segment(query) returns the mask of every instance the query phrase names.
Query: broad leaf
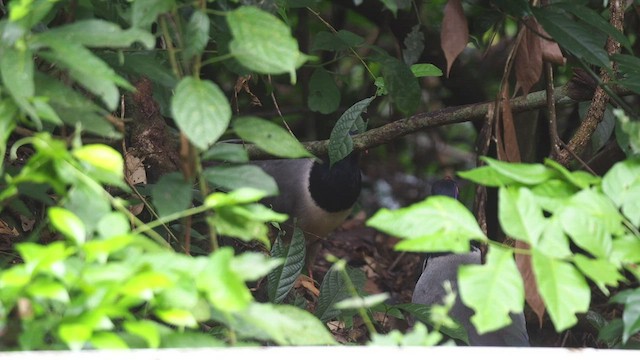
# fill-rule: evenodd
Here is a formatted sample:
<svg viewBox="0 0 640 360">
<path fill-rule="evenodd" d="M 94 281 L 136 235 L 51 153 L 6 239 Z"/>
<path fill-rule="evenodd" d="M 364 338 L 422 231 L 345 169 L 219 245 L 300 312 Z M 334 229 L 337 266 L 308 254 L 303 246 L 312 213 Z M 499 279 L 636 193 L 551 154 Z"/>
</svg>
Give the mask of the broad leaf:
<svg viewBox="0 0 640 360">
<path fill-rule="evenodd" d="M 206 149 L 218 140 L 227 128 L 231 117 L 231 108 L 224 94 L 217 85 L 210 81 L 197 79 L 192 77 L 185 77 L 179 83 L 171 102 L 172 113 L 179 128 L 195 146 L 201 149 Z"/>
<path fill-rule="evenodd" d="M 501 226 L 507 235 L 516 239 L 521 240 L 533 245 L 537 243 L 546 225 L 546 220 L 543 215 L 542 210 L 538 204 L 532 192 L 527 188 L 509 187 L 511 188 L 499 188 L 499 211 L 498 215 Z"/>
<path fill-rule="evenodd" d="M 54 227 L 64 235 L 67 239 L 71 240 L 77 244 L 81 244 L 85 242 L 86 238 L 86 230 L 84 225 L 80 219 L 72 212 L 63 208 L 57 207 L 52 207 L 48 209 L 48 216 L 51 223 Z"/>
<path fill-rule="evenodd" d="M 266 74 L 276 74 L 289 73 L 292 83 L 296 83 L 296 75 L 295 71 L 306 59 L 305 55 L 299 52 L 297 41 L 292 37 L 290 28 L 276 17 L 256 7 L 248 6 L 243 6 L 227 13 L 227 23 L 234 38 L 229 45 L 229 49 L 239 63 L 251 70 Z"/>
<path fill-rule="evenodd" d="M 308 157 L 312 156 L 294 136 L 281 127 L 273 123 L 257 117 L 242 117 L 234 120 L 233 127 L 236 133 L 244 140 L 252 143 L 271 154 L 281 157 L 293 158 Z"/>
<path fill-rule="evenodd" d="M 596 259 L 590 258 L 581 254 L 576 254 L 574 258 L 574 263 L 581 272 L 593 281 L 606 296 L 609 296 L 609 291 L 606 286 L 617 287 L 620 281 L 624 281 L 625 279 L 620 273 L 615 265 L 605 259 Z"/>
<path fill-rule="evenodd" d="M 367 225 L 397 237 L 405 239 L 396 245 L 396 250 L 411 251 L 442 251 L 465 252 L 469 250 L 469 240 L 483 240 L 487 238 L 478 225 L 472 213 L 457 200 L 444 196 L 430 196 L 426 200 L 402 209 L 395 210 L 381 209 L 367 221 Z"/>
<path fill-rule="evenodd" d="M 335 111 L 340 104 L 340 91 L 330 74 L 322 68 L 317 68 L 312 75 L 309 84 L 309 90 L 308 103 L 309 109 L 325 114 L 329 114 Z"/>
<path fill-rule="evenodd" d="M 420 103 L 421 90 L 417 80 L 408 66 L 399 60 L 385 55 L 378 60 L 382 66 L 382 75 L 384 79 L 385 88 L 389 93 L 393 101 L 401 112 L 406 115 L 414 113 Z"/>
<path fill-rule="evenodd" d="M 475 310 L 475 314 L 471 317 L 471 321 L 480 334 L 499 329 L 511 323 L 509 313 L 522 313 L 524 304 L 524 285 L 511 251 L 495 246 L 489 250 L 485 265 L 464 265 L 459 270 L 459 281 L 460 295 L 463 303 Z"/>
<path fill-rule="evenodd" d="M 244 187 L 252 187 L 264 191 L 266 196 L 277 195 L 279 192 L 278 185 L 272 177 L 259 167 L 255 165 L 235 165 L 231 166 L 219 165 L 220 166 L 209 167 L 203 171 L 203 177 L 211 184 L 226 191 L 238 189 Z"/>
<path fill-rule="evenodd" d="M 244 283 L 242 278 L 232 269 L 231 264 L 233 256 L 233 248 L 226 247 L 218 250 L 210 255 L 208 265 L 200 275 L 196 278 L 197 287 L 204 291 L 208 299 L 215 308 L 219 311 L 227 313 L 232 313 L 240 311 L 247 308 L 253 299 L 249 290 Z"/>
<path fill-rule="evenodd" d="M 577 269 L 570 264 L 563 261 L 550 258 L 536 251 L 533 251 L 532 260 L 533 268 L 537 284 L 538 290 L 545 304 L 557 332 L 562 331 L 576 324 L 577 320 L 576 313 L 588 311 L 591 295 L 590 288 L 584 278 Z"/>
<path fill-rule="evenodd" d="M 353 105 L 343 113 L 334 126 L 331 133 L 328 146 L 328 151 L 330 159 L 331 166 L 348 155 L 353 151 L 353 143 L 351 137 L 351 131 L 363 112 L 364 112 L 375 97 L 371 97 L 362 100 Z"/>
<path fill-rule="evenodd" d="M 146 30 L 150 29 L 150 27 L 156 20 L 159 15 L 165 12 L 169 12 L 175 4 L 175 0 L 137 0 L 133 2 L 131 13 L 132 23 L 133 27 L 141 28 Z"/>
<path fill-rule="evenodd" d="M 602 188 L 604 192 L 614 203 L 617 207 L 622 208 L 623 213 L 636 227 L 640 226 L 640 209 L 638 205 L 640 197 L 640 160 L 636 159 L 630 159 L 617 163 L 603 176 Z"/>
<path fill-rule="evenodd" d="M 155 45 L 155 38 L 151 33 L 136 28 L 132 28 L 124 30 L 114 23 L 97 19 L 92 19 L 88 20 L 82 20 L 66 25 L 54 28 L 48 31 L 37 34 L 32 40 L 36 46 L 46 46 L 52 43 L 56 43 L 61 39 L 67 42 L 90 47 L 98 47 L 121 48 L 130 47 L 134 42 L 139 42 L 145 46 L 145 48 L 150 49 Z"/>
<path fill-rule="evenodd" d="M 351 296 L 347 284 L 341 271 L 346 271 L 351 281 L 357 289 L 361 289 L 364 285 L 365 278 L 362 272 L 354 269 L 338 270 L 334 265 L 325 275 L 320 288 L 320 294 L 317 306 L 315 310 L 314 315 L 324 323 L 334 318 L 342 312 L 334 307 L 337 303 Z"/>
<path fill-rule="evenodd" d="M 184 59 L 189 59 L 195 55 L 200 55 L 205 48 L 209 39 L 209 30 L 210 24 L 209 19 L 205 13 L 198 10 L 192 14 L 186 26 L 185 39 L 186 46 L 182 54 Z"/>
<path fill-rule="evenodd" d="M 268 293 L 270 301 L 274 303 L 280 303 L 285 299 L 301 272 L 305 264 L 306 248 L 306 244 L 303 232 L 298 227 L 294 227 L 291 243 L 286 246 L 279 235 L 271 251 L 271 256 L 278 259 L 283 259 L 284 263 L 268 274 Z"/>
<path fill-rule="evenodd" d="M 152 201 L 159 216 L 163 217 L 185 210 L 191 205 L 192 197 L 192 187 L 190 183 L 185 180 L 183 174 L 175 172 L 163 175 L 157 183 L 151 188 Z"/>
</svg>

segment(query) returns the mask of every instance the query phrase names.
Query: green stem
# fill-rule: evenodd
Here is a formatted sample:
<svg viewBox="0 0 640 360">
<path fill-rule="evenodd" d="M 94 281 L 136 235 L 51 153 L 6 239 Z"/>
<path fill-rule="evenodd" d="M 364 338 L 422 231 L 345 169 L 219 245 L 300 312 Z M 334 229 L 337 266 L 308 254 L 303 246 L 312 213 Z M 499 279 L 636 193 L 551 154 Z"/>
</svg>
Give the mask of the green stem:
<svg viewBox="0 0 640 360">
<path fill-rule="evenodd" d="M 167 49 L 172 70 L 177 79 L 182 79 L 182 73 L 176 58 L 176 51 L 173 45 L 173 42 L 170 35 L 165 17 L 164 15 L 159 17 L 159 21 L 163 36 Z"/>
<path fill-rule="evenodd" d="M 347 287 L 348 292 L 354 297 L 361 297 L 358 293 L 354 285 L 345 269 L 346 263 L 344 260 L 341 259 L 333 266 L 337 266 L 344 280 Z M 358 307 L 358 312 L 362 319 L 370 335 L 371 336 L 377 333 L 372 321 L 364 307 Z"/>
</svg>

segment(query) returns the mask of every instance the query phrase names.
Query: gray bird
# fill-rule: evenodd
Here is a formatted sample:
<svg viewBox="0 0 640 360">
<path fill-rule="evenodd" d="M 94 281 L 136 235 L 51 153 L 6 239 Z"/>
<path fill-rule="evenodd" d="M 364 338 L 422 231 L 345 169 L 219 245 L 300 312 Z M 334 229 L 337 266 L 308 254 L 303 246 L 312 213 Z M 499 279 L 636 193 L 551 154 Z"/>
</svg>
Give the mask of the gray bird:
<svg viewBox="0 0 640 360">
<path fill-rule="evenodd" d="M 423 263 L 423 269 L 420 277 L 416 284 L 412 297 L 412 303 L 428 305 L 441 304 L 446 293 L 442 283 L 448 280 L 451 284 L 453 289 L 457 294 L 457 283 L 458 269 L 461 265 L 470 264 L 481 264 L 481 250 L 473 245 L 469 253 L 458 254 L 452 253 L 428 253 Z M 472 324 L 470 318 L 474 313 L 472 309 L 463 304 L 458 295 L 449 315 L 458 322 L 467 332 L 470 346 L 530 346 L 525 320 L 523 313 L 517 314 L 511 314 L 512 323 L 508 326 L 493 332 L 480 335 Z M 432 187 L 432 195 L 443 195 L 458 198 L 458 188 L 456 182 L 447 178 L 434 183 Z"/>
<path fill-rule="evenodd" d="M 279 194 L 261 201 L 275 211 L 288 214 L 291 219 L 296 218 L 296 225 L 304 231 L 306 238 L 316 239 L 323 238 L 343 223 L 350 213 L 360 194 L 361 186 L 361 171 L 359 165 L 359 152 L 353 152 L 346 157 L 330 166 L 328 159 L 322 162 L 312 159 L 287 159 L 252 161 L 251 164 L 257 165 L 274 178 L 279 188 Z M 291 233 L 290 229 L 284 229 Z"/>
</svg>

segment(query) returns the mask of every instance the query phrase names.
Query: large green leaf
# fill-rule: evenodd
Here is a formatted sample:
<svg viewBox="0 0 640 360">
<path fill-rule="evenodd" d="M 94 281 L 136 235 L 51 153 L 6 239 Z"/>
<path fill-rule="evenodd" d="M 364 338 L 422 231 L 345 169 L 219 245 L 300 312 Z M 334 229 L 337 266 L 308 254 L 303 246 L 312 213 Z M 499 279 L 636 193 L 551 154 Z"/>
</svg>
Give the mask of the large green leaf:
<svg viewBox="0 0 640 360">
<path fill-rule="evenodd" d="M 471 317 L 471 321 L 479 333 L 490 332 L 501 328 L 511 323 L 509 313 L 522 313 L 524 304 L 524 285 L 511 251 L 494 245 L 488 253 L 485 265 L 464 265 L 459 270 L 459 281 L 460 295 L 463 302 L 474 310 L 475 314 Z"/>
<path fill-rule="evenodd" d="M 159 15 L 166 12 L 169 12 L 175 4 L 175 0 L 137 0 L 133 2 L 131 13 L 131 19 L 133 27 L 141 28 L 146 30 L 150 29 L 150 27 L 156 20 Z"/>
<path fill-rule="evenodd" d="M 86 239 L 86 230 L 84 225 L 80 219 L 72 212 L 63 208 L 55 207 L 48 208 L 48 216 L 52 225 L 68 239 L 78 244 L 84 243 Z"/>
<path fill-rule="evenodd" d="M 602 188 L 604 192 L 614 203 L 617 207 L 621 208 L 623 213 L 636 227 L 640 226 L 640 210 L 639 206 L 640 192 L 640 159 L 629 159 L 622 162 L 617 163 L 603 176 Z"/>
<path fill-rule="evenodd" d="M 545 304 L 557 332 L 562 331 L 576 324 L 577 320 L 576 313 L 581 312 L 585 312 L 588 310 L 591 296 L 590 288 L 585 279 L 575 267 L 570 264 L 560 260 L 553 259 L 536 251 L 533 251 L 532 259 L 533 269 L 537 284 L 538 290 Z"/>
<path fill-rule="evenodd" d="M 609 296 L 609 291 L 606 286 L 617 287 L 620 281 L 624 281 L 625 279 L 620 273 L 616 265 L 605 259 L 596 259 L 590 258 L 581 254 L 576 254 L 574 258 L 574 263 L 580 271 L 594 282 L 605 295 Z"/>
<path fill-rule="evenodd" d="M 382 73 L 385 88 L 388 92 L 399 110 L 406 115 L 413 114 L 417 108 L 420 102 L 421 90 L 417 79 L 409 67 L 401 61 L 397 59 L 387 56 L 385 56 L 379 59 L 382 66 Z"/>
<path fill-rule="evenodd" d="M 33 55 L 31 51 L 27 49 L 19 50 L 4 45 L 0 50 L 0 71 L 3 84 L 21 109 L 29 114 L 38 127 L 42 125 L 34 107 L 29 102 L 35 93 L 34 72 L 34 64 Z"/>
<path fill-rule="evenodd" d="M 212 305 L 219 311 L 230 313 L 237 312 L 246 309 L 253 299 L 249 290 L 239 275 L 232 269 L 231 264 L 233 256 L 233 248 L 226 247 L 218 250 L 210 255 L 208 265 L 200 275 L 196 279 L 197 287 L 204 291 Z"/>
<path fill-rule="evenodd" d="M 312 75 L 309 84 L 309 88 L 308 105 L 310 110 L 319 112 L 323 114 L 329 114 L 335 111 L 340 104 L 340 91 L 332 77 L 327 71 L 322 68 L 317 68 Z"/>
<path fill-rule="evenodd" d="M 340 314 L 340 310 L 334 307 L 337 303 L 351 296 L 349 292 L 349 288 L 341 271 L 346 271 L 349 277 L 357 290 L 364 286 L 365 278 L 364 274 L 360 271 L 355 269 L 338 270 L 334 265 L 324 276 L 320 289 L 320 294 L 314 315 L 324 323 L 334 318 Z"/>
<path fill-rule="evenodd" d="M 10 136 L 15 128 L 17 123 L 17 119 L 16 117 L 18 113 L 17 109 L 13 102 L 7 99 L 2 99 L 4 100 L 0 100 L 0 158 L 4 159 L 5 157 L 7 142 Z M 3 173 L 3 169 L 4 161 L 0 162 L 0 173 Z"/>
<path fill-rule="evenodd" d="M 335 51 L 345 50 L 351 47 L 355 47 L 365 42 L 363 37 L 346 30 L 340 30 L 336 33 L 332 33 L 327 31 L 321 31 L 316 33 L 311 48 L 312 51 L 322 50 Z"/>
<path fill-rule="evenodd" d="M 331 345 L 336 343 L 330 332 L 318 319 L 308 312 L 291 305 L 281 305 L 252 303 L 246 310 L 236 315 L 229 325 L 242 337 L 271 341 L 278 345 L 288 346 L 297 345 Z"/>
<path fill-rule="evenodd" d="M 138 41 L 148 49 L 152 49 L 155 44 L 155 39 L 153 35 L 146 31 L 136 28 L 132 28 L 124 30 L 115 23 L 97 19 L 90 19 L 77 21 L 73 23 L 55 28 L 35 35 L 31 40 L 33 45 L 38 46 L 47 46 L 53 42 L 57 42 L 62 39 L 67 42 L 88 47 L 98 47 L 121 48 L 128 47 Z"/>
<path fill-rule="evenodd" d="M 596 256 L 605 258 L 609 256 L 612 245 L 612 234 L 618 234 L 622 232 L 622 217 L 609 199 L 600 193 L 590 189 L 586 189 L 581 191 L 571 198 L 570 202 L 563 208 L 559 214 L 565 232 L 581 247 Z"/>
<path fill-rule="evenodd" d="M 186 46 L 182 54 L 183 59 L 189 59 L 195 55 L 201 54 L 205 48 L 209 39 L 209 30 L 210 24 L 209 19 L 203 11 L 198 10 L 192 14 L 186 26 L 185 39 Z"/>
<path fill-rule="evenodd" d="M 543 215 L 542 210 L 538 204 L 532 192 L 528 188 L 520 187 L 503 188 L 499 188 L 499 211 L 498 216 L 501 225 L 506 234 L 516 239 L 524 241 L 530 244 L 536 244 L 540 237 L 546 226 L 546 220 Z"/>
<path fill-rule="evenodd" d="M 289 27 L 273 15 L 252 6 L 243 6 L 227 13 L 227 22 L 234 38 L 229 45 L 229 49 L 239 63 L 251 70 L 261 73 L 274 74 L 289 73 L 293 84 L 296 80 L 295 69 L 306 60 L 306 56 L 299 52 L 297 41 L 292 36 Z"/>
<path fill-rule="evenodd" d="M 308 157 L 312 156 L 294 136 L 281 127 L 273 123 L 260 118 L 248 116 L 250 117 L 241 117 L 234 120 L 233 127 L 236 133 L 243 139 L 254 144 L 269 153 L 281 157 L 293 158 Z"/>
<path fill-rule="evenodd" d="M 262 190 L 269 196 L 278 194 L 279 190 L 277 184 L 274 179 L 261 168 L 255 165 L 247 165 L 234 165 L 230 166 L 222 165 L 207 168 L 203 172 L 203 177 L 211 184 L 226 191 L 238 189 L 242 187 L 250 187 Z"/>
<path fill-rule="evenodd" d="M 40 55 L 49 61 L 68 69 L 72 78 L 79 83 L 89 91 L 101 98 L 103 102 L 109 110 L 115 110 L 119 103 L 120 96 L 117 85 L 132 89 L 131 85 L 127 81 L 116 74 L 104 61 L 97 57 L 90 51 L 84 47 L 76 43 L 67 42 L 62 39 L 54 38 L 48 40 L 47 45 L 54 51 L 46 52 L 40 52 Z"/>
<path fill-rule="evenodd" d="M 292 239 L 290 244 L 285 245 L 279 236 L 271 250 L 271 256 L 279 259 L 283 259 L 284 263 L 268 274 L 268 292 L 269 300 L 274 303 L 281 303 L 286 297 L 303 269 L 305 263 L 306 247 L 306 243 L 303 232 L 298 227 L 294 227 Z"/>
<path fill-rule="evenodd" d="M 231 117 L 231 108 L 224 94 L 217 85 L 210 81 L 197 79 L 192 77 L 184 77 L 178 85 L 171 102 L 172 113 L 179 128 L 196 147 L 204 150 L 217 141 L 227 128 Z"/>
<path fill-rule="evenodd" d="M 628 289 L 616 295 L 612 300 L 613 302 L 620 303 L 625 305 L 623 316 L 623 342 L 627 342 L 631 336 L 640 331 L 640 289 L 636 288 L 637 289 Z"/>
<path fill-rule="evenodd" d="M 334 126 L 331 133 L 328 146 L 328 151 L 330 159 L 330 164 L 333 164 L 345 157 L 353 151 L 353 142 L 351 136 L 351 131 L 363 112 L 364 112 L 375 97 L 375 96 L 358 101 L 343 113 Z"/>
<path fill-rule="evenodd" d="M 581 58 L 591 64 L 602 67 L 609 67 L 609 62 L 608 55 L 604 48 L 604 44 L 606 39 L 606 34 L 599 32 L 594 32 L 592 27 L 572 19 L 565 15 L 563 11 L 553 6 L 534 8 L 534 14 L 537 20 L 552 38 L 578 58 Z"/>
<path fill-rule="evenodd" d="M 190 183 L 186 181 L 181 173 L 174 172 L 174 173 L 165 174 L 160 179 L 152 188 L 152 201 L 159 216 L 162 217 L 176 213 L 185 210 L 191 205 L 192 197 L 192 187 Z"/>
<path fill-rule="evenodd" d="M 457 200 L 444 196 L 430 196 L 424 201 L 417 203 L 406 208 L 396 210 L 382 209 L 367 221 L 367 225 L 397 237 L 405 239 L 396 245 L 396 250 L 409 251 L 442 251 L 465 252 L 469 250 L 469 240 L 483 240 L 487 238 L 478 225 L 472 213 Z"/>
</svg>

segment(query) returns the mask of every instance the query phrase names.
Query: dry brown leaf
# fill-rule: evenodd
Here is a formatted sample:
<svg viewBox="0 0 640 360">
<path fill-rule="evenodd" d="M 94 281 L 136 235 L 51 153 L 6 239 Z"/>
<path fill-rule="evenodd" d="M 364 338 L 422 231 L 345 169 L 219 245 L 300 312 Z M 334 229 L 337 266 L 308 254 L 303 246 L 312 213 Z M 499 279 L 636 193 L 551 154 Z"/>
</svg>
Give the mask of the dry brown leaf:
<svg viewBox="0 0 640 360">
<path fill-rule="evenodd" d="M 528 94 L 532 86 L 538 82 L 541 76 L 543 63 L 541 39 L 538 35 L 535 30 L 540 28 L 535 18 L 529 18 L 525 20 L 526 26 L 520 29 L 524 34 L 518 46 L 515 58 L 515 71 L 517 83 L 516 84 L 516 91 L 521 87 L 524 94 Z"/>
<path fill-rule="evenodd" d="M 139 158 L 134 155 L 132 151 L 128 151 L 125 156 L 125 177 L 128 183 L 132 186 L 139 184 L 147 184 L 147 178 L 145 169 L 143 161 Z M 140 214 L 144 208 L 144 203 L 140 203 L 129 207 L 130 212 L 134 215 Z"/>
<path fill-rule="evenodd" d="M 502 125 L 503 134 L 502 135 L 504 150 L 506 157 L 505 161 L 514 162 L 521 162 L 521 158 L 518 141 L 516 133 L 514 120 L 509 97 L 508 94 L 508 86 L 505 86 L 503 90 L 502 109 L 502 115 L 499 121 Z"/>
<path fill-rule="evenodd" d="M 0 235 L 5 235 L 17 237 L 19 234 L 18 230 L 15 227 L 11 226 L 6 222 L 4 220 L 0 219 Z"/>
<path fill-rule="evenodd" d="M 447 69 L 446 74 L 448 78 L 453 63 L 458 56 L 465 48 L 469 39 L 468 23 L 463 11 L 461 0 L 449 0 L 444 9 L 444 14 L 441 31 L 441 47 L 445 55 L 447 62 Z"/>
<path fill-rule="evenodd" d="M 542 57 L 544 61 L 550 62 L 559 65 L 565 65 L 566 59 L 563 54 L 557 42 L 548 40 L 552 37 L 536 22 L 536 28 L 539 34 L 543 36 L 540 40 L 541 44 L 542 52 Z"/>
<path fill-rule="evenodd" d="M 545 307 L 537 288 L 534 274 L 532 270 L 531 255 L 517 254 L 515 256 L 516 264 L 524 281 L 525 293 L 525 298 L 530 307 L 538 317 L 540 327 L 542 327 L 543 321 L 543 317 L 545 313 Z M 515 248 L 522 249 L 530 249 L 529 245 L 520 241 L 516 241 Z"/>
</svg>

